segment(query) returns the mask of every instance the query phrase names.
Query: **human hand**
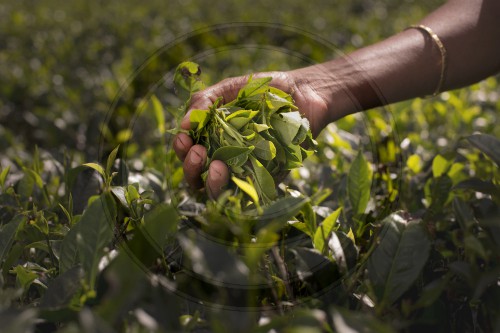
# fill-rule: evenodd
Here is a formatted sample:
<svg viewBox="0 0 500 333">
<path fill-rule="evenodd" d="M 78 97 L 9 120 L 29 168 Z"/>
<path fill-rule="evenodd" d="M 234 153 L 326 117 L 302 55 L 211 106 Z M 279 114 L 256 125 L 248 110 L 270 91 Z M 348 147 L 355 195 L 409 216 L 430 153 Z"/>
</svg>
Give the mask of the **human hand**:
<svg viewBox="0 0 500 333">
<path fill-rule="evenodd" d="M 312 132 L 315 137 L 330 121 L 328 117 L 328 107 L 325 97 L 321 96 L 305 78 L 295 74 L 300 72 L 278 72 L 260 73 L 253 75 L 254 78 L 263 77 L 272 77 L 271 85 L 292 95 L 296 105 L 301 113 L 309 120 Z M 207 150 L 201 145 L 194 145 L 191 137 L 184 133 L 179 133 L 174 140 L 173 147 L 178 157 L 182 160 L 185 178 L 190 187 L 197 189 L 203 186 L 201 175 L 207 160 Z M 223 104 L 233 100 L 237 97 L 239 90 L 249 81 L 247 76 L 228 78 L 191 96 L 191 104 L 189 110 L 181 122 L 181 129 L 190 130 L 189 114 L 192 109 L 207 109 L 221 96 Z M 216 198 L 222 193 L 230 178 L 230 170 L 224 162 L 217 160 L 210 162 L 205 189 L 210 197 Z"/>
</svg>

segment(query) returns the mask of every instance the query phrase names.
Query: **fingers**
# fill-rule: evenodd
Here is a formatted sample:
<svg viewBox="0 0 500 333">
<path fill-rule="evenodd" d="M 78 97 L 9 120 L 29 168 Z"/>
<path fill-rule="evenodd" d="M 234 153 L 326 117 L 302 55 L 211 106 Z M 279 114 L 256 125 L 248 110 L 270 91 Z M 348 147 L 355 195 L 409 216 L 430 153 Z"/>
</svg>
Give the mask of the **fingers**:
<svg viewBox="0 0 500 333">
<path fill-rule="evenodd" d="M 190 149 L 193 145 L 193 141 L 191 137 L 188 135 L 184 133 L 180 133 L 178 134 L 177 134 L 174 140 L 173 147 L 174 151 L 181 161 L 184 161 Z"/>
<path fill-rule="evenodd" d="M 207 88 L 192 95 L 189 109 L 181 122 L 181 128 L 188 130 L 190 129 L 190 125 L 189 116 L 192 109 L 208 109 L 218 98 L 222 98 L 223 103 L 233 100 L 236 98 L 239 91 L 246 83 L 248 81 L 248 77 L 243 76 L 241 77 L 229 78 L 221 81 L 218 83 Z"/>
<path fill-rule="evenodd" d="M 203 171 L 207 160 L 207 153 L 205 147 L 198 145 L 192 145 L 192 141 L 190 137 L 183 133 L 180 133 L 177 137 L 177 139 L 174 144 L 174 148 L 179 157 L 184 161 L 183 166 L 184 174 L 186 181 L 191 188 L 198 189 L 203 187 L 203 183 L 201 177 Z M 206 182 L 206 191 L 211 198 L 215 199 L 222 193 L 229 182 L 230 174 L 228 167 L 224 162 L 217 160 L 210 162 L 209 170 Z M 184 155 L 183 153 L 188 145 L 182 140 L 187 140 L 191 145 Z"/>
<path fill-rule="evenodd" d="M 227 166 L 224 162 L 218 160 L 214 160 L 210 165 L 207 179 L 206 184 L 206 188 L 207 192 L 211 198 L 216 199 L 225 189 L 229 182 L 230 174 L 229 170 Z"/>
<path fill-rule="evenodd" d="M 198 189 L 203 187 L 203 183 L 201 177 L 202 172 L 204 171 L 204 167 L 206 163 L 207 157 L 207 152 L 205 148 L 201 145 L 194 145 L 190 149 L 185 158 L 183 166 L 184 176 L 189 186 L 192 188 Z"/>
</svg>

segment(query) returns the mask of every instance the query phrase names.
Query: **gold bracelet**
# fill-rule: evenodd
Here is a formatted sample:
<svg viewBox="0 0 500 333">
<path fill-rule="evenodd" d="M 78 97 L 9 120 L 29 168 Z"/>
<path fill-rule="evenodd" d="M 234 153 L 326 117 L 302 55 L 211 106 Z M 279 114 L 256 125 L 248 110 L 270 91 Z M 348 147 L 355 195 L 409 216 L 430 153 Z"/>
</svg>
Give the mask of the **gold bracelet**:
<svg viewBox="0 0 500 333">
<path fill-rule="evenodd" d="M 437 86 L 433 96 L 435 96 L 440 93 L 443 86 L 447 68 L 447 51 L 439 37 L 434 33 L 432 29 L 427 26 L 423 25 L 410 25 L 407 29 L 415 28 L 423 31 L 428 33 L 437 46 L 440 52 L 441 56 L 441 69 L 440 78 Z"/>
</svg>

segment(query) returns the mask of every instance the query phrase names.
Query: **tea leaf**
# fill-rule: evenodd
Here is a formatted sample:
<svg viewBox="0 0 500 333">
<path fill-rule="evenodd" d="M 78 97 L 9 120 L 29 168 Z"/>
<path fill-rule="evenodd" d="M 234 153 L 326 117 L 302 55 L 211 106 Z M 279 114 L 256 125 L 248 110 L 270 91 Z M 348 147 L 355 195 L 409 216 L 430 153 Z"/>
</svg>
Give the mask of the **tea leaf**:
<svg viewBox="0 0 500 333">
<path fill-rule="evenodd" d="M 418 277 L 430 254 L 431 243 L 420 221 L 415 221 L 409 222 L 400 215 L 396 213 L 389 216 L 382 221 L 382 228 L 377 238 L 377 246 L 368 260 L 368 276 L 375 289 L 375 292 L 381 303 L 389 305 L 396 301 L 414 282 Z"/>
<path fill-rule="evenodd" d="M 480 150 L 489 157 L 492 161 L 496 163 L 499 168 L 500 166 L 500 140 L 493 136 L 488 134 L 476 134 L 470 136 L 466 138 L 471 144 Z"/>
<path fill-rule="evenodd" d="M 270 141 L 263 139 L 260 135 L 255 138 L 257 139 L 252 141 L 252 145 L 253 144 L 255 148 L 253 152 L 254 155 L 258 158 L 267 161 L 274 159 L 276 156 L 276 146 Z"/>
<path fill-rule="evenodd" d="M 3 168 L 0 174 L 0 187 L 4 187 L 7 176 L 10 170 L 10 166 L 6 166 L 8 167 Z"/>
<path fill-rule="evenodd" d="M 20 225 L 26 222 L 27 218 L 21 215 L 17 215 L 19 216 L 14 217 L 11 221 L 3 225 L 0 231 L 0 264 L 2 263 L 8 252 L 9 252 L 15 237 L 17 231 Z"/>
<path fill-rule="evenodd" d="M 355 214 L 363 214 L 370 198 L 371 179 L 372 173 L 370 168 L 361 151 L 360 151 L 353 162 L 349 171 L 347 182 L 347 189 L 350 203 Z"/>
<path fill-rule="evenodd" d="M 248 195 L 249 195 L 253 202 L 257 205 L 259 202 L 259 198 L 257 192 L 252 184 L 250 179 L 248 179 L 248 182 L 245 181 L 233 176 L 231 179 L 238 187 L 239 188 Z"/>
<path fill-rule="evenodd" d="M 259 92 L 259 89 L 266 88 L 268 83 L 273 79 L 270 77 L 266 77 L 255 79 L 251 77 L 250 77 L 248 82 L 239 92 L 237 98 L 238 99 L 246 98 L 251 96 Z"/>
<path fill-rule="evenodd" d="M 179 64 L 177 68 L 174 75 L 174 83 L 176 87 L 178 93 L 182 99 L 186 100 L 190 99 L 190 98 L 193 93 L 204 89 L 204 85 L 200 78 L 201 70 L 200 66 L 195 63 L 186 61 Z"/>
<path fill-rule="evenodd" d="M 111 170 L 113 166 L 115 160 L 120 147 L 118 144 L 118 146 L 113 149 L 113 150 L 109 155 L 107 161 L 105 174 L 109 176 L 110 174 L 111 176 Z"/>
<path fill-rule="evenodd" d="M 290 112 L 275 114 L 271 117 L 271 125 L 277 132 L 280 140 L 287 146 L 293 143 L 294 138 L 296 137 L 302 124 L 302 119 L 299 112 L 295 111 L 296 112 Z"/>
<path fill-rule="evenodd" d="M 210 111 L 208 110 L 204 110 L 194 109 L 193 111 L 192 109 L 189 117 L 190 121 L 191 129 L 195 131 L 198 131 L 205 127 L 205 126 L 208 122 L 210 118 Z"/>
<path fill-rule="evenodd" d="M 433 176 L 435 178 L 437 178 L 444 174 L 448 169 L 450 167 L 451 163 L 442 156 L 438 154 L 433 160 L 432 166 Z"/>
<path fill-rule="evenodd" d="M 99 164 L 95 163 L 85 163 L 81 165 L 91 168 L 92 169 L 93 169 L 99 173 L 103 178 L 106 178 L 106 173 L 104 169 Z"/>
<path fill-rule="evenodd" d="M 216 150 L 212 156 L 211 160 L 220 160 L 224 162 L 228 165 L 232 167 L 236 167 L 241 166 L 246 162 L 250 153 L 254 150 L 253 146 L 248 147 L 230 146 L 224 146 Z"/>
<path fill-rule="evenodd" d="M 274 179 L 264 166 L 254 157 L 250 156 L 250 160 L 253 167 L 255 177 L 255 181 L 261 190 L 265 197 L 269 200 L 274 200 L 277 196 Z"/>
<path fill-rule="evenodd" d="M 356 265 L 357 260 L 358 256 L 358 251 L 355 245 L 352 232 L 350 229 L 350 235 L 343 232 L 339 230 L 332 232 L 331 237 L 328 243 L 328 247 L 331 249 L 332 255 L 340 269 L 344 273 L 348 272 L 348 270 L 353 269 Z"/>
<path fill-rule="evenodd" d="M 162 105 L 158 98 L 154 95 L 152 95 L 150 101 L 154 115 L 157 124 L 157 128 L 160 134 L 164 134 L 165 132 L 165 121 L 164 110 Z"/>
<path fill-rule="evenodd" d="M 316 230 L 314 235 L 313 244 L 315 248 L 323 254 L 324 254 L 328 248 L 326 245 L 327 241 L 330 237 L 333 231 L 338 218 L 342 209 L 341 207 L 332 213 L 326 218 L 323 221 L 320 225 Z"/>
<path fill-rule="evenodd" d="M 98 199 L 94 200 L 84 212 L 80 221 L 76 237 L 76 241 L 83 270 L 85 271 L 86 279 L 91 289 L 93 289 L 99 261 L 104 253 L 105 248 L 113 238 L 113 224 L 116 218 L 117 211 L 114 202 L 109 194 L 103 194 Z"/>
</svg>

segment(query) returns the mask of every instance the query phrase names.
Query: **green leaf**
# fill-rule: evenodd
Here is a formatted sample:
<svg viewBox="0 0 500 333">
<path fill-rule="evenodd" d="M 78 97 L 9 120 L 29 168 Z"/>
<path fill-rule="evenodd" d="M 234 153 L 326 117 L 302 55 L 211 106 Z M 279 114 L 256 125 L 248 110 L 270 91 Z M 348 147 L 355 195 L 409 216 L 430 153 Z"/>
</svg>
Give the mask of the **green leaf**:
<svg viewBox="0 0 500 333">
<path fill-rule="evenodd" d="M 309 201 L 302 206 L 301 213 L 302 216 L 305 224 L 312 236 L 313 235 L 314 235 L 318 228 L 317 223 L 316 214 L 313 208 L 312 202 Z"/>
<path fill-rule="evenodd" d="M 291 145 L 296 137 L 300 129 L 306 119 L 301 117 L 300 113 L 297 111 L 292 112 L 285 112 L 273 114 L 270 119 L 272 127 L 277 131 L 279 139 L 287 146 Z M 308 121 L 307 124 L 308 127 Z"/>
<path fill-rule="evenodd" d="M 159 204 L 151 211 L 144 216 L 144 234 L 147 235 L 153 246 L 162 254 L 163 249 L 167 244 L 169 240 L 168 237 L 173 235 L 177 230 L 179 218 L 175 209 L 173 206 L 165 204 Z"/>
<path fill-rule="evenodd" d="M 85 276 L 83 271 L 80 266 L 76 266 L 59 275 L 49 283 L 47 290 L 44 294 L 40 301 L 40 307 L 47 309 L 58 309 L 66 307 L 70 305 L 76 294 L 81 288 L 81 279 Z"/>
<path fill-rule="evenodd" d="M 270 220 L 277 220 L 286 222 L 298 214 L 304 205 L 309 202 L 309 198 L 286 196 L 278 199 L 270 204 L 264 208 L 264 212 L 259 218 L 264 224 Z"/>
<path fill-rule="evenodd" d="M 285 97 L 289 95 L 280 96 L 276 93 L 276 89 L 272 91 L 266 92 L 266 103 L 269 109 L 276 111 L 282 107 L 286 106 L 295 108 L 290 100 Z"/>
<path fill-rule="evenodd" d="M 76 223 L 72 227 L 67 233 L 62 241 L 60 250 L 59 267 L 59 272 L 62 273 L 74 267 L 79 263 L 78 254 L 78 250 L 77 237 L 79 230 L 81 219 Z"/>
<path fill-rule="evenodd" d="M 438 154 L 433 160 L 432 166 L 433 176 L 435 178 L 437 178 L 444 174 L 448 169 L 450 167 L 451 163 L 442 156 Z"/>
<path fill-rule="evenodd" d="M 103 167 L 96 163 L 84 163 L 83 166 L 88 167 L 95 170 L 96 171 L 104 178 L 106 178 L 106 173 Z"/>
<path fill-rule="evenodd" d="M 326 218 L 323 221 L 320 225 L 316 230 L 314 235 L 313 244 L 315 248 L 323 254 L 326 254 L 326 250 L 329 248 L 326 245 L 327 241 L 330 237 L 333 231 L 342 208 L 340 207 L 332 213 Z"/>
<path fill-rule="evenodd" d="M 6 166 L 8 167 L 3 168 L 0 174 L 0 187 L 4 187 L 7 176 L 10 170 L 10 166 Z"/>
<path fill-rule="evenodd" d="M 412 172 L 416 174 L 420 172 L 422 167 L 422 161 L 419 155 L 413 154 L 407 160 L 407 166 Z"/>
<path fill-rule="evenodd" d="M 233 176 L 232 179 L 235 184 L 245 193 L 248 195 L 257 206 L 259 205 L 259 201 L 258 194 L 250 179 L 246 179 L 249 181 L 247 182 L 245 181 Z"/>
<path fill-rule="evenodd" d="M 463 231 L 470 229 L 473 225 L 477 223 L 474 216 L 472 209 L 467 203 L 457 197 L 453 201 L 453 207 L 458 222 Z"/>
<path fill-rule="evenodd" d="M 363 214 L 368 204 L 370 197 L 371 182 L 372 172 L 367 161 L 365 159 L 361 151 L 359 151 L 357 156 L 353 162 L 350 168 L 347 181 L 347 188 L 349 200 L 351 204 L 353 212 L 356 214 Z"/>
<path fill-rule="evenodd" d="M 313 237 L 313 234 L 309 229 L 307 225 L 303 222 L 297 221 L 289 221 L 289 224 L 293 227 L 309 236 L 312 240 Z"/>
<path fill-rule="evenodd" d="M 93 290 L 99 262 L 104 254 L 105 247 L 108 246 L 113 237 L 113 228 L 116 218 L 117 213 L 114 201 L 109 194 L 103 194 L 98 199 L 94 200 L 84 212 L 79 223 L 78 233 L 76 238 L 78 247 L 78 251 L 82 267 L 86 274 L 86 279 L 91 289 Z"/>
<path fill-rule="evenodd" d="M 310 129 L 308 120 L 305 118 L 303 118 L 302 121 L 302 125 L 300 126 L 298 131 L 292 141 L 292 144 L 299 145 L 303 143 L 307 136 Z"/>
<path fill-rule="evenodd" d="M 397 213 L 393 213 L 382 221 L 382 228 L 378 236 L 374 240 L 377 244 L 375 249 L 368 260 L 368 275 L 377 296 L 380 302 L 385 305 L 389 305 L 396 301 L 416 280 L 428 259 L 430 253 L 431 243 L 421 221 L 414 221 L 410 222 Z"/>
<path fill-rule="evenodd" d="M 165 122 L 164 109 L 160 101 L 156 96 L 157 95 L 152 95 L 150 101 L 152 108 L 153 113 L 157 124 L 157 128 L 160 134 L 164 134 L 165 132 Z"/>
<path fill-rule="evenodd" d="M 240 99 L 244 98 L 249 97 L 257 93 L 261 90 L 267 88 L 268 84 L 272 79 L 271 77 L 266 77 L 255 79 L 251 77 L 250 77 L 247 84 L 239 91 L 238 96 L 237 98 Z"/>
<path fill-rule="evenodd" d="M 43 215 L 42 213 L 35 218 L 33 222 L 30 221 L 31 226 L 32 225 L 42 233 L 43 234 L 48 236 L 49 230 L 48 222 Z"/>
<path fill-rule="evenodd" d="M 43 181 L 40 175 L 33 170 L 23 167 L 23 170 L 25 174 L 27 177 L 31 177 L 34 181 L 34 184 L 40 189 L 44 188 L 43 187 Z"/>
<path fill-rule="evenodd" d="M 466 189 L 471 190 L 482 193 L 500 197 L 500 188 L 490 181 L 486 181 L 476 178 L 469 178 L 453 186 L 452 190 Z"/>
<path fill-rule="evenodd" d="M 189 117 L 190 123 L 190 128 L 194 131 L 199 131 L 204 128 L 210 119 L 210 112 L 211 111 L 207 110 L 193 109 L 195 110 L 191 110 Z"/>
<path fill-rule="evenodd" d="M 183 100 L 189 99 L 192 94 L 200 90 L 204 89 L 204 84 L 200 79 L 201 71 L 201 67 L 197 64 L 193 62 L 186 61 L 179 64 L 175 72 L 173 80 L 177 90 L 177 92 Z"/>
<path fill-rule="evenodd" d="M 132 184 L 127 186 L 127 189 L 125 193 L 126 198 L 129 205 L 136 201 L 140 199 L 140 195 L 135 185 L 138 185 L 136 184 Z"/>
<path fill-rule="evenodd" d="M 126 190 L 124 187 L 120 186 L 112 186 L 110 189 L 111 193 L 115 196 L 123 207 L 124 208 L 128 211 L 130 208 L 129 202 L 127 200 Z"/>
<path fill-rule="evenodd" d="M 274 180 L 272 176 L 262 164 L 262 163 L 252 156 L 250 156 L 250 160 L 254 171 L 255 181 L 258 187 L 262 192 L 266 199 L 274 200 L 277 196 L 276 187 Z"/>
<path fill-rule="evenodd" d="M 244 262 L 225 244 L 213 241 L 203 236 L 192 229 L 178 235 L 179 242 L 183 250 L 183 255 L 190 259 L 191 263 L 190 268 L 192 272 L 201 276 L 205 279 L 209 278 L 210 280 L 215 282 L 220 285 L 230 286 L 232 285 L 245 286 L 249 277 L 248 268 Z"/>
<path fill-rule="evenodd" d="M 7 255 L 10 249 L 15 238 L 16 233 L 20 225 L 25 224 L 27 219 L 26 217 L 21 215 L 17 215 L 8 223 L 4 224 L 0 230 L 0 265 L 3 261 L 3 260 Z"/>
<path fill-rule="evenodd" d="M 471 144 L 480 150 L 485 154 L 500 167 L 500 140 L 493 136 L 488 134 L 475 134 L 466 138 Z"/>
<path fill-rule="evenodd" d="M 108 176 L 112 175 L 111 174 L 111 170 L 113 166 L 115 160 L 120 146 L 118 145 L 109 155 L 107 161 L 105 174 Z"/>
<path fill-rule="evenodd" d="M 24 291 L 27 291 L 30 286 L 33 282 L 38 276 L 37 274 L 26 268 L 20 265 L 18 265 L 12 270 L 15 272 L 16 276 L 16 280 L 20 286 Z"/>
<path fill-rule="evenodd" d="M 248 147 L 230 146 L 224 146 L 217 149 L 212 156 L 211 160 L 220 160 L 224 162 L 228 165 L 232 167 L 236 167 L 241 166 L 246 162 L 250 153 L 254 150 L 253 146 Z"/>
<path fill-rule="evenodd" d="M 259 134 L 252 142 L 255 148 L 254 147 L 253 155 L 262 160 L 267 161 L 274 159 L 276 156 L 276 148 L 273 142 L 268 140 L 263 139 Z"/>
<path fill-rule="evenodd" d="M 355 245 L 354 236 L 351 229 L 348 234 L 346 234 L 339 230 L 333 232 L 330 240 L 328 244 L 333 256 L 341 272 L 346 273 L 351 269 L 355 268 L 357 262 L 358 256 L 358 250 Z"/>
<path fill-rule="evenodd" d="M 69 223 L 72 224 L 73 224 L 73 218 L 71 213 L 60 203 L 58 204 L 61 209 L 66 217 Z M 70 196 L 71 198 L 71 194 L 70 192 Z"/>
<path fill-rule="evenodd" d="M 247 110 L 239 110 L 232 113 L 226 117 L 226 121 L 228 122 L 234 127 L 239 130 L 244 126 L 250 122 L 258 113 L 259 115 L 259 111 Z"/>
</svg>

